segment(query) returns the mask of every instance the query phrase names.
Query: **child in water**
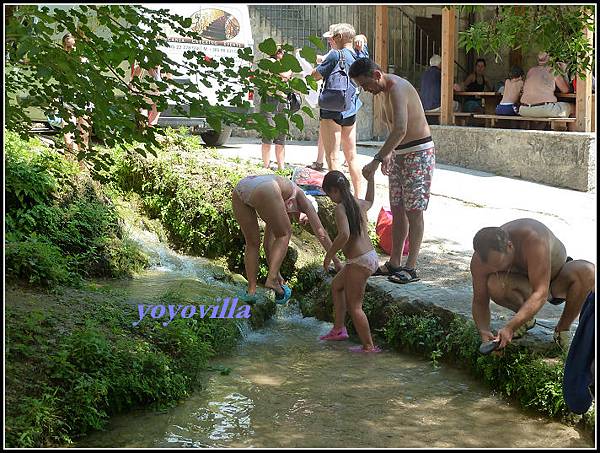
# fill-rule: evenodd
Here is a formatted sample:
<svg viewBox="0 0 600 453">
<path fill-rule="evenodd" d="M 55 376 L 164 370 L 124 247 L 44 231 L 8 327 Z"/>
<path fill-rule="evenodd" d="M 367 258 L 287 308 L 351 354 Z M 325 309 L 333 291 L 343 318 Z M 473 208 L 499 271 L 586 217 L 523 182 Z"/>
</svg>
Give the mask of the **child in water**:
<svg viewBox="0 0 600 453">
<path fill-rule="evenodd" d="M 369 179 L 365 200 L 355 199 L 350 190 L 350 183 L 341 171 L 330 171 L 324 177 L 322 187 L 331 200 L 338 204 L 335 209 L 335 216 L 338 234 L 326 254 L 323 265 L 326 271 L 338 250 L 342 249 L 347 260 L 341 271 L 337 273 L 332 282 L 332 293 L 335 312 L 334 326 L 330 332 L 319 339 L 328 341 L 344 340 L 348 338 L 348 334 L 344 324 L 346 309 L 350 314 L 355 328 L 363 345 L 349 348 L 354 352 L 381 352 L 380 348 L 374 346 L 367 317 L 362 308 L 362 304 L 367 280 L 379 266 L 378 256 L 372 245 L 368 232 L 366 211 L 372 206 L 374 198 L 374 175 Z"/>
</svg>

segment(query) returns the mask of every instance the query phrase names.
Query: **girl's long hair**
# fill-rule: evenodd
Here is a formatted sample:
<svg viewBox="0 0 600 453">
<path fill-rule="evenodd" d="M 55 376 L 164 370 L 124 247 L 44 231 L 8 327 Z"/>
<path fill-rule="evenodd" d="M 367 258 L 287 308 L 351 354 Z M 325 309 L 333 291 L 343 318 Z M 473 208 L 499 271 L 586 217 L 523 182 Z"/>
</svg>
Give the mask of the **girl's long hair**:
<svg viewBox="0 0 600 453">
<path fill-rule="evenodd" d="M 342 172 L 334 170 L 327 173 L 323 180 L 322 187 L 325 192 L 327 192 L 332 188 L 337 188 L 340 192 L 342 199 L 342 204 L 344 205 L 348 220 L 350 233 L 351 236 L 357 236 L 361 234 L 362 222 L 362 216 L 358 205 L 350 190 L 350 183 Z"/>
</svg>

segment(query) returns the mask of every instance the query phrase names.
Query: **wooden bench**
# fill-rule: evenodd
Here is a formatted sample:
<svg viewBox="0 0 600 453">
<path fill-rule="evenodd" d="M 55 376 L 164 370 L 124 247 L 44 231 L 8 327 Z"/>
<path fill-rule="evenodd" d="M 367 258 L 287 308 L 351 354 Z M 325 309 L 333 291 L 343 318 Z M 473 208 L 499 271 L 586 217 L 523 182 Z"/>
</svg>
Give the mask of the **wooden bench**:
<svg viewBox="0 0 600 453">
<path fill-rule="evenodd" d="M 502 115 L 480 114 L 474 114 L 473 117 L 474 118 L 484 119 L 486 123 L 486 127 L 495 127 L 496 121 L 498 120 L 521 121 L 527 121 L 526 127 L 529 128 L 529 122 L 547 122 L 554 128 L 558 123 L 564 123 L 575 122 L 577 118 L 568 117 L 564 118 L 556 117 L 528 117 L 522 116 Z"/>
<path fill-rule="evenodd" d="M 473 115 L 472 113 L 464 112 L 454 112 L 455 120 L 460 121 L 464 124 L 466 124 L 467 119 L 471 117 Z M 436 112 L 429 111 L 425 111 L 425 115 L 427 116 L 436 117 L 440 117 L 441 113 L 440 111 L 434 111 Z"/>
</svg>

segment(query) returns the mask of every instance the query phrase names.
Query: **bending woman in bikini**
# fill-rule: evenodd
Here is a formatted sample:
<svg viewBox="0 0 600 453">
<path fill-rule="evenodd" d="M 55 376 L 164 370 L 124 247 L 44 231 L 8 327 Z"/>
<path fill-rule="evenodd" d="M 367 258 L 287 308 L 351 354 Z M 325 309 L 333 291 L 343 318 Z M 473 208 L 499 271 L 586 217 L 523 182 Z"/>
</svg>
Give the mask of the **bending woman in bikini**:
<svg viewBox="0 0 600 453">
<path fill-rule="evenodd" d="M 257 216 L 261 217 L 266 224 L 263 244 L 265 249 L 269 270 L 265 285 L 276 293 L 276 303 L 285 304 L 291 296 L 291 289 L 285 284 L 280 272 L 280 268 L 287 251 L 291 233 L 291 219 L 303 222 L 307 220 L 310 224 L 313 232 L 327 251 L 331 245 L 331 240 L 321 223 L 315 208 L 305 194 L 289 179 L 275 175 L 259 175 L 246 177 L 239 181 L 232 193 L 232 204 L 235 217 L 241 228 L 245 239 L 245 250 L 244 261 L 248 287 L 246 294 L 239 299 L 246 301 L 255 301 L 259 258 L 260 236 Z M 337 258 L 333 261 L 337 270 L 341 268 L 341 264 Z"/>
</svg>

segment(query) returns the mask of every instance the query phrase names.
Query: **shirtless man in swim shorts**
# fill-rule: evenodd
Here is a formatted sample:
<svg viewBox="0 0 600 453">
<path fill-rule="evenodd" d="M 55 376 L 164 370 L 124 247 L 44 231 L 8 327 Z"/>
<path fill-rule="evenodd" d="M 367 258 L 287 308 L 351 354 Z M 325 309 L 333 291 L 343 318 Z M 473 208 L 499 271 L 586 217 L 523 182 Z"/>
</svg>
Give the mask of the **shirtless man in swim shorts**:
<svg viewBox="0 0 600 453">
<path fill-rule="evenodd" d="M 477 232 L 473 240 L 474 253 L 470 265 L 473 287 L 472 315 L 483 341 L 500 340 L 499 349 L 504 348 L 513 338 L 518 330 L 524 332 L 535 324 L 534 316 L 547 301 L 555 305 L 565 302 L 564 310 L 555 330 L 554 339 L 566 350 L 570 342 L 569 328 L 579 314 L 588 294 L 595 289 L 595 265 L 585 260 L 573 260 L 567 256 L 565 246 L 545 225 L 535 219 L 518 219 L 497 227 L 486 227 Z M 490 298 L 496 303 L 515 312 L 511 320 L 494 336 L 490 329 Z"/>
<path fill-rule="evenodd" d="M 373 61 L 367 58 L 362 58 L 355 61 L 349 71 L 350 77 L 365 90 L 375 95 L 382 93 L 383 99 L 384 119 L 389 131 L 388 138 L 370 163 L 363 168 L 363 175 L 368 180 L 382 163 L 382 173 L 389 176 L 389 198 L 393 216 L 392 233 L 392 252 L 389 261 L 373 275 L 389 275 L 388 280 L 398 283 L 407 283 L 418 280 L 415 267 L 423 236 L 424 228 L 423 212 L 427 209 L 430 196 L 430 188 L 432 175 L 435 164 L 435 151 L 429 128 L 418 92 L 407 80 L 393 74 L 384 73 Z M 402 252 L 407 234 L 409 239 L 409 254 L 405 266 L 401 266 Z"/>
<path fill-rule="evenodd" d="M 330 248 L 332 243 L 319 218 L 315 209 L 303 191 L 293 182 L 286 178 L 272 174 L 248 176 L 239 181 L 232 193 L 232 205 L 235 217 L 243 233 L 246 242 L 244 260 L 248 287 L 247 292 L 238 299 L 248 302 L 256 301 L 256 291 L 259 260 L 260 234 L 257 215 L 265 221 L 264 246 L 269 268 L 265 286 L 276 293 L 276 302 L 283 304 L 290 300 L 291 290 L 284 282 L 279 270 L 287 252 L 292 231 L 290 219 L 309 222 L 313 232 L 326 251 Z M 340 270 L 342 265 L 336 256 L 333 260 L 336 270 Z"/>
</svg>

